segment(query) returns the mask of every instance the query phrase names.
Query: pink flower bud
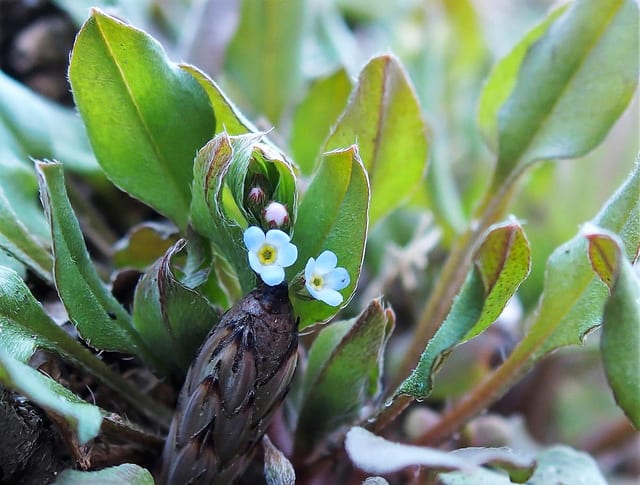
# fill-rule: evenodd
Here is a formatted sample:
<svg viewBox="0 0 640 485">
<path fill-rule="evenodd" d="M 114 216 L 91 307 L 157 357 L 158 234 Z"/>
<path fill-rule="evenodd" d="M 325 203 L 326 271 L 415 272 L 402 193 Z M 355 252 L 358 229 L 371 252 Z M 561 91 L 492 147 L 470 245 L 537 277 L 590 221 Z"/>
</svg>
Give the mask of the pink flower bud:
<svg viewBox="0 0 640 485">
<path fill-rule="evenodd" d="M 251 189 L 247 197 L 250 204 L 256 206 L 260 206 L 264 204 L 266 200 L 266 195 L 264 191 L 261 187 L 257 186 L 252 188 Z"/>
<path fill-rule="evenodd" d="M 272 228 L 277 227 L 281 227 L 284 225 L 289 223 L 289 215 L 287 210 L 285 206 L 279 202 L 271 201 L 263 211 L 263 216 L 268 225 Z"/>
</svg>

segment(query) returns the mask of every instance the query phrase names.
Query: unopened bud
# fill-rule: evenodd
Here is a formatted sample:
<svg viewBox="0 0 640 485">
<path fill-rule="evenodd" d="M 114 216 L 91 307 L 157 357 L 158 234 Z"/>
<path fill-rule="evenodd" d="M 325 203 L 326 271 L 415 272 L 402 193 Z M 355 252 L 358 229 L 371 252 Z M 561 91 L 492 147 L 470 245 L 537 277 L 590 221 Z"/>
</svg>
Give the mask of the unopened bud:
<svg viewBox="0 0 640 485">
<path fill-rule="evenodd" d="M 249 204 L 250 204 L 256 207 L 263 206 L 266 201 L 266 194 L 262 188 L 263 187 L 256 186 L 251 189 L 247 197 Z"/>
<path fill-rule="evenodd" d="M 287 210 L 285 206 L 278 202 L 273 201 L 267 205 L 267 206 L 264 210 L 263 215 L 264 219 L 269 227 L 273 228 L 277 227 L 279 228 L 289 223 L 289 215 Z"/>
</svg>

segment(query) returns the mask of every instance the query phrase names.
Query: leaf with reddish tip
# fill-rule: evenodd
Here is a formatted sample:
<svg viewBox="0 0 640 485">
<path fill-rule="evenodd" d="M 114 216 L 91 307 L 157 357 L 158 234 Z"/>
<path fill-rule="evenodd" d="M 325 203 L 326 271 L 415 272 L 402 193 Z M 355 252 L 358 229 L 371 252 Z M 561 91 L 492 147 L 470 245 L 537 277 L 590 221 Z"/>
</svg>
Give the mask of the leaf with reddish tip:
<svg viewBox="0 0 640 485">
<path fill-rule="evenodd" d="M 528 275 L 531 263 L 529 244 L 522 228 L 517 221 L 513 220 L 490 227 L 473 255 L 474 265 L 463 286 L 455 299 L 449 314 L 434 336 L 428 343 L 417 366 L 412 373 L 401 385 L 396 394 L 407 394 L 419 399 L 425 399 L 431 392 L 433 375 L 441 363 L 456 346 L 480 334 L 496 320 L 519 286 Z"/>
<path fill-rule="evenodd" d="M 346 108 L 325 143 L 323 152 L 357 144 L 371 183 L 371 197 L 370 222 L 372 226 L 382 217 L 398 206 L 418 185 L 425 172 L 428 159 L 427 125 L 422 115 L 420 104 L 408 76 L 397 59 L 389 54 L 373 58 L 363 69 Z"/>
<path fill-rule="evenodd" d="M 611 289 L 615 281 L 619 261 L 622 255 L 620 248 L 620 242 L 617 236 L 589 224 L 589 225 L 582 230 L 589 242 L 588 249 L 588 254 L 591 265 L 593 269 L 603 282 Z"/>
</svg>

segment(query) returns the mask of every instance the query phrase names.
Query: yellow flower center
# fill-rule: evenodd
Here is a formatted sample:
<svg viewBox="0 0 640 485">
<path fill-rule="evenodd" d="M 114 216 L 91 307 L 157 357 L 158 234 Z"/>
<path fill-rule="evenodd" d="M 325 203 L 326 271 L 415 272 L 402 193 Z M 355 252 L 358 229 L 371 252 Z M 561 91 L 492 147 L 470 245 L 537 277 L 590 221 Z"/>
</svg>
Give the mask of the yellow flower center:
<svg viewBox="0 0 640 485">
<path fill-rule="evenodd" d="M 313 286 L 314 289 L 318 290 L 322 289 L 324 285 L 324 281 L 322 277 L 322 276 L 317 275 L 313 275 L 310 282 L 311 286 Z"/>
<path fill-rule="evenodd" d="M 274 264 L 277 258 L 277 251 L 272 245 L 265 245 L 261 247 L 257 255 L 259 260 L 262 265 L 269 265 Z"/>
</svg>

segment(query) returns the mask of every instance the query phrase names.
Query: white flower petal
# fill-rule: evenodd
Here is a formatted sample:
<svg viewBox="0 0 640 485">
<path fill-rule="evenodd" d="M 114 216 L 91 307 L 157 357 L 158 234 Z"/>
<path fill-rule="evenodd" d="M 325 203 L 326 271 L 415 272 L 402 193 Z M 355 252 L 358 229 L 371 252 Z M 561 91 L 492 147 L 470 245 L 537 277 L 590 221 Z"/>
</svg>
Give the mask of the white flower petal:
<svg viewBox="0 0 640 485">
<path fill-rule="evenodd" d="M 306 283 L 307 282 L 311 280 L 315 266 L 315 262 L 314 258 L 309 258 L 309 259 L 306 264 L 304 274 Z"/>
<path fill-rule="evenodd" d="M 329 272 L 335 268 L 337 264 L 337 256 L 331 251 L 326 250 L 321 253 L 317 259 L 315 265 L 315 273 L 323 275 Z"/>
<path fill-rule="evenodd" d="M 260 263 L 258 258 L 254 251 L 249 251 L 248 254 L 249 263 L 252 270 L 258 273 L 261 273 L 265 267 L 265 266 Z"/>
<path fill-rule="evenodd" d="M 271 229 L 266 234 L 266 243 L 270 244 L 278 248 L 290 242 L 290 237 L 285 232 L 275 229 Z"/>
<path fill-rule="evenodd" d="M 259 227 L 255 226 L 250 226 L 244 233 L 243 237 L 245 245 L 249 251 L 257 252 L 262 245 L 264 244 L 265 240 L 265 234 Z"/>
<path fill-rule="evenodd" d="M 326 288 L 322 289 L 324 290 L 319 291 L 316 298 L 331 306 L 337 306 L 341 304 L 343 300 L 343 296 L 337 291 Z"/>
<path fill-rule="evenodd" d="M 339 290 L 343 289 L 348 286 L 350 282 L 350 278 L 349 274 L 345 268 L 339 267 L 329 272 L 329 273 L 324 276 L 325 286 L 334 290 Z"/>
<path fill-rule="evenodd" d="M 270 286 L 274 286 L 280 284 L 284 280 L 285 274 L 283 268 L 277 265 L 272 265 L 268 266 L 264 266 L 260 274 L 261 277 L 265 284 Z"/>
<path fill-rule="evenodd" d="M 296 246 L 290 243 L 288 243 L 278 249 L 276 264 L 284 267 L 288 267 L 295 263 L 298 255 L 298 251 Z"/>
</svg>

